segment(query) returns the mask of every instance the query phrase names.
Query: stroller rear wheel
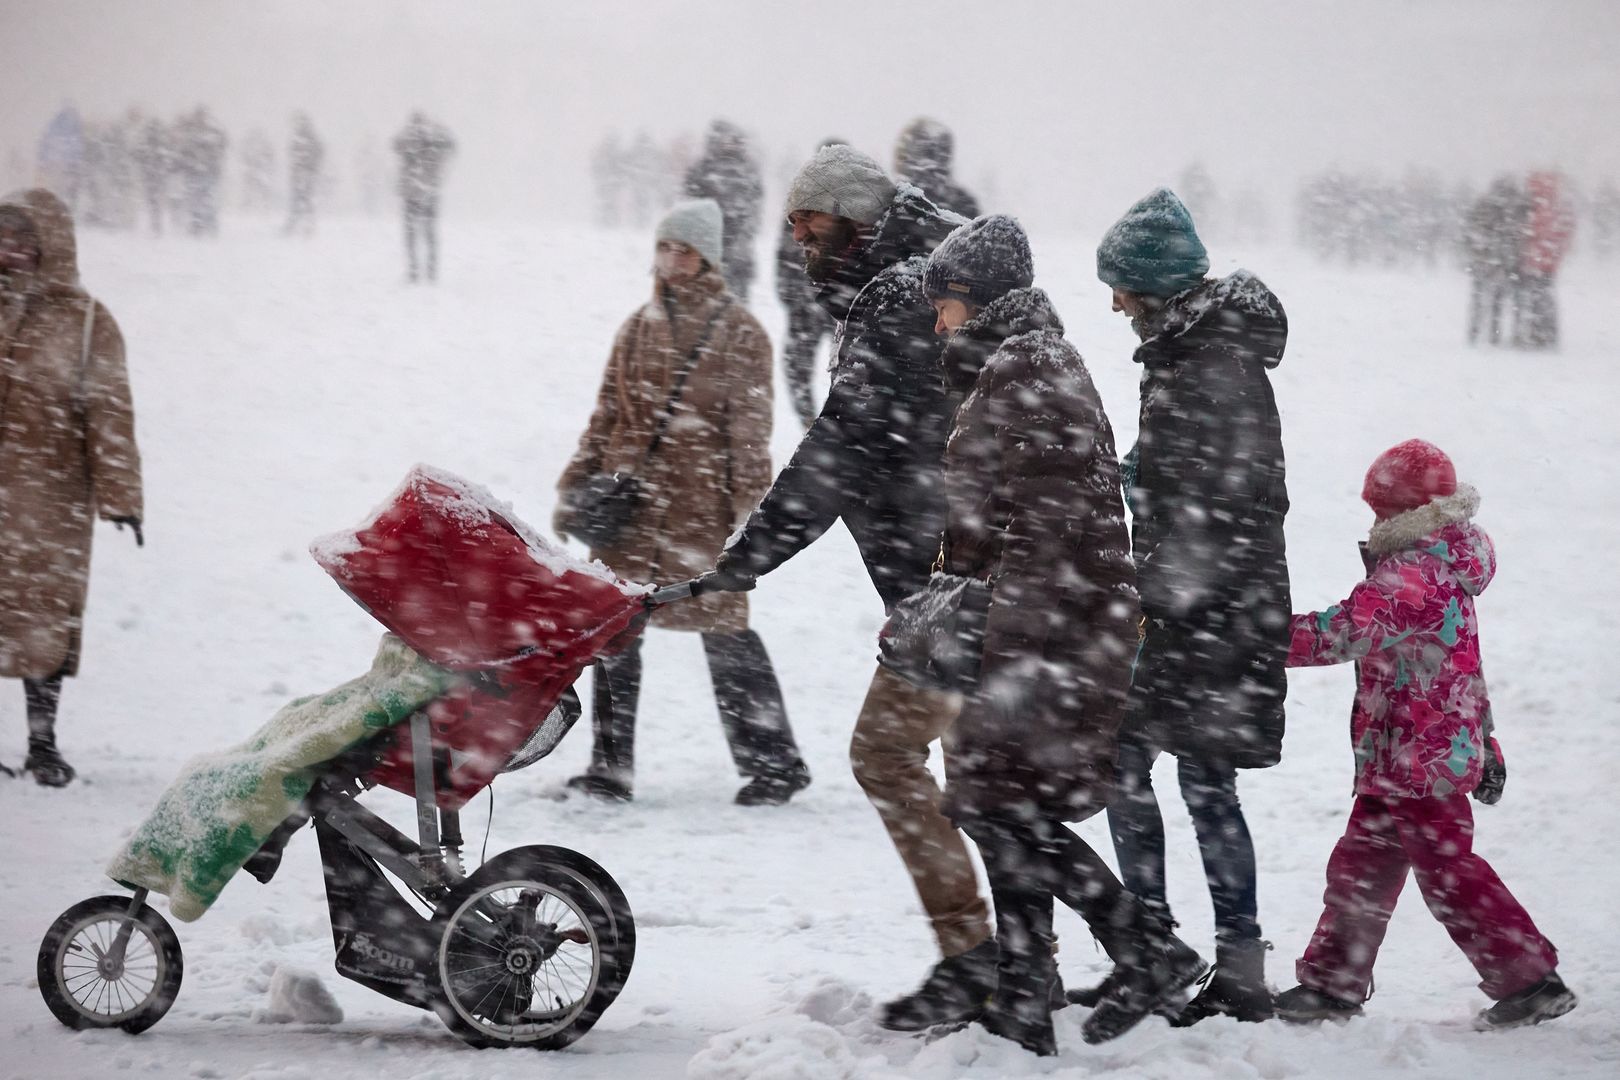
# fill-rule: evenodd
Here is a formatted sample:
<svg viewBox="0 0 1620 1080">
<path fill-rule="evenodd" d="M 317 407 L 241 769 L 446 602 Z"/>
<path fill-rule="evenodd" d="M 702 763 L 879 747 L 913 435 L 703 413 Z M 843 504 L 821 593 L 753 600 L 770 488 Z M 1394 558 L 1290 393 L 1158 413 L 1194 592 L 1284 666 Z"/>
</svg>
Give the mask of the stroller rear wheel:
<svg viewBox="0 0 1620 1080">
<path fill-rule="evenodd" d="M 621 894 L 599 867 L 575 853 L 548 847 L 526 847 L 499 855 L 458 885 L 442 903 L 434 921 L 439 998 L 434 1009 L 457 1036 L 476 1046 L 556 1049 L 575 1041 L 589 1030 L 621 990 L 633 959 L 633 927 Z M 617 896 L 618 904 L 603 890 L 603 879 Z"/>
<path fill-rule="evenodd" d="M 38 985 L 48 1007 L 60 1022 L 73 1029 L 118 1028 L 135 1034 L 153 1025 L 169 1010 L 179 991 L 183 973 L 181 947 L 170 925 L 148 904 L 131 917 L 129 896 L 91 897 L 67 910 L 51 925 L 40 946 L 37 964 Z M 120 957 L 116 944 L 121 935 L 126 941 Z"/>
</svg>

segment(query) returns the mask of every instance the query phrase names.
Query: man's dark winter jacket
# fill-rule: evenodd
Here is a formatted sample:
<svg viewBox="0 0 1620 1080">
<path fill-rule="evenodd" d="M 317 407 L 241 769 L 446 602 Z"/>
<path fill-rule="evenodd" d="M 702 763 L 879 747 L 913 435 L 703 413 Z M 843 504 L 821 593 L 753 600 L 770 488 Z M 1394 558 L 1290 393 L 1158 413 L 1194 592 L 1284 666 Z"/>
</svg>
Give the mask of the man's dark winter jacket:
<svg viewBox="0 0 1620 1080">
<path fill-rule="evenodd" d="M 1279 760 L 1283 733 L 1290 596 L 1283 527 L 1288 504 L 1280 423 L 1267 371 L 1282 359 L 1287 333 L 1286 315 L 1274 294 L 1245 270 L 1181 293 L 1141 322 L 1135 359 L 1142 364 L 1139 442 L 1127 464 L 1135 562 L 1147 631 L 1135 674 L 1128 728 L 1176 755 L 1238 768 L 1267 767 Z"/>
<path fill-rule="evenodd" d="M 791 459 L 721 558 L 721 566 L 764 575 L 813 542 L 841 517 L 851 533 L 886 608 L 923 586 L 939 550 L 945 514 L 940 461 L 957 397 L 946 389 L 938 360 L 941 344 L 933 333 L 935 315 L 921 288 L 925 257 L 961 220 L 942 213 L 913 189 L 903 187 L 856 258 L 817 290 L 817 302 L 838 321 L 829 397 Z"/>
<path fill-rule="evenodd" d="M 944 462 L 949 515 L 945 538 L 945 572 L 989 581 L 992 588 L 978 688 L 967 699 L 953 729 L 955 750 L 946 795 L 946 811 L 958 818 L 1035 809 L 1044 817 L 1078 821 L 1103 808 L 1111 796 L 1117 733 L 1124 715 L 1139 614 L 1112 431 L 1088 371 L 1042 289 L 1014 289 L 991 303 L 952 338 L 943 355 L 948 379 L 971 387 L 956 415 Z"/>
</svg>

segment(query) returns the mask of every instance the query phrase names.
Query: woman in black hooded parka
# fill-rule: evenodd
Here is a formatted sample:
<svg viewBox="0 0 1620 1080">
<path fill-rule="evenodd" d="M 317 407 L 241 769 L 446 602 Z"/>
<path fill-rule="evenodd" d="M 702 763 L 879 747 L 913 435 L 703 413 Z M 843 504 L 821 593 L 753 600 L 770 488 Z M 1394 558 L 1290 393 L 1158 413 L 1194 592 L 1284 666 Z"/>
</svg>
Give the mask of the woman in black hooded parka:
<svg viewBox="0 0 1620 1080">
<path fill-rule="evenodd" d="M 1163 823 L 1150 779 L 1153 760 L 1162 751 L 1177 757 L 1179 783 L 1195 829 L 1217 919 L 1214 975 L 1176 1021 L 1183 1025 L 1217 1014 L 1258 1021 L 1273 1014 L 1264 979 L 1253 844 L 1236 793 L 1236 770 L 1269 767 L 1281 758 L 1291 602 L 1282 523 L 1288 507 L 1279 417 L 1268 375 L 1283 356 L 1288 324 L 1280 301 L 1257 278 L 1242 269 L 1223 279 L 1207 279 L 1208 259 L 1185 206 L 1167 189 L 1158 189 L 1134 205 L 1098 246 L 1098 276 L 1114 290 L 1114 309 L 1128 315 L 1141 342 L 1133 358 L 1142 366 L 1139 441 L 1123 462 L 1143 616 L 1143 636 L 1121 738 L 1118 795 L 1108 815 L 1125 884 L 1167 918 Z"/>
</svg>

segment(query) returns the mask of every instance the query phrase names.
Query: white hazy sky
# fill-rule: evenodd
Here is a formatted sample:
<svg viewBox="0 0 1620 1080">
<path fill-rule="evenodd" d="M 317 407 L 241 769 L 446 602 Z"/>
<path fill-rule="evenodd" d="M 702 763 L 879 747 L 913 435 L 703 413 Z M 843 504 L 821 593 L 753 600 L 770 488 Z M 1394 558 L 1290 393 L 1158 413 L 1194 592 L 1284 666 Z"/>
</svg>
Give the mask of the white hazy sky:
<svg viewBox="0 0 1620 1080">
<path fill-rule="evenodd" d="M 1283 190 L 1299 173 L 1333 164 L 1399 173 L 1414 165 L 1477 181 L 1500 169 L 1558 164 L 1585 182 L 1620 173 L 1620 0 L 1375 0 L 1232 2 L 957 0 L 572 0 L 566 3 L 460 0 L 0 0 L 0 152 L 32 151 L 40 129 L 65 100 L 91 115 L 116 115 L 134 103 L 169 114 L 205 101 L 234 136 L 256 125 L 283 139 L 291 110 L 306 107 L 331 145 L 330 161 L 342 171 L 363 139 L 379 144 L 419 105 L 451 125 L 461 144 L 449 198 L 487 213 L 577 214 L 587 207 L 588 150 L 606 129 L 697 133 L 716 113 L 734 118 L 761 138 L 769 167 L 835 133 L 887 160 L 895 131 L 916 114 L 932 114 L 956 128 L 963 180 L 982 187 L 993 174 L 997 207 L 1062 224 L 1092 224 L 1199 159 L 1220 183 Z"/>
</svg>

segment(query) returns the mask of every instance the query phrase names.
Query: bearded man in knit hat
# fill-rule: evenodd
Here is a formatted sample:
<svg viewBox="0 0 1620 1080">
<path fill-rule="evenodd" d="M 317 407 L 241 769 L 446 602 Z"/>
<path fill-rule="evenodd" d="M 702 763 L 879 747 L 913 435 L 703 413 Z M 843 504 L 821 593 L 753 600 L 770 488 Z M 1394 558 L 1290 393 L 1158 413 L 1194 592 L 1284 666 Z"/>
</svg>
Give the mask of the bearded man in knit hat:
<svg viewBox="0 0 1620 1080">
<path fill-rule="evenodd" d="M 654 296 L 627 319 L 615 338 L 595 410 L 575 455 L 561 477 L 554 529 L 589 542 L 592 554 L 629 581 L 670 581 L 691 578 L 709 567 L 725 541 L 770 483 L 769 445 L 772 420 L 772 362 L 770 342 L 762 327 L 727 288 L 722 275 L 724 246 L 721 208 L 710 198 L 680 202 L 662 219 L 655 233 Z M 701 634 L 724 731 L 737 769 L 748 780 L 734 800 L 745 806 L 781 805 L 811 782 L 793 737 L 773 666 L 759 635 L 750 628 L 747 596 L 716 594 L 655 609 L 651 626 Z M 569 780 L 570 788 L 607 801 L 628 801 L 633 797 L 634 735 L 641 676 L 640 641 L 599 662 L 593 675 L 593 754 L 588 772 Z M 601 504 L 602 481 L 631 476 L 638 494 L 627 520 L 616 530 L 592 525 L 593 509 Z"/>
<path fill-rule="evenodd" d="M 843 144 L 824 147 L 799 171 L 785 205 L 820 305 L 839 323 L 828 399 L 793 456 L 703 583 L 705 589 L 743 590 L 816 540 L 840 519 L 849 529 L 886 611 L 927 583 L 940 548 L 945 512 L 941 462 L 950 422 L 960 398 L 945 386 L 934 331 L 935 314 L 922 289 L 926 257 L 962 219 L 941 213 L 916 187 L 896 184 L 875 160 Z M 918 688 L 880 666 L 856 722 L 850 750 L 853 773 L 882 817 L 930 920 L 943 957 L 918 991 L 885 1005 L 880 1022 L 895 1030 L 917 1030 L 976 1016 L 995 986 L 997 956 L 984 899 L 963 837 L 940 811 L 941 791 L 927 767 L 929 748 L 950 726 L 961 704 L 955 695 Z"/>
<path fill-rule="evenodd" d="M 1162 187 L 1138 202 L 1108 232 L 1097 250 L 1098 277 L 1113 290 L 1113 310 L 1127 314 L 1141 342 L 1133 357 L 1142 367 L 1138 442 L 1122 463 L 1143 618 L 1143 636 L 1120 740 L 1116 796 L 1108 815 L 1124 883 L 1168 923 L 1163 823 L 1151 784 L 1151 765 L 1161 751 L 1177 756 L 1180 787 L 1195 828 L 1216 918 L 1216 963 L 1213 976 L 1178 1018 L 1182 1025 L 1216 1014 L 1257 1021 L 1272 1016 L 1271 997 L 1264 981 L 1253 845 L 1236 793 L 1236 770 L 1269 767 L 1281 758 L 1291 604 L 1282 527 L 1288 504 L 1279 418 L 1268 374 L 1282 359 L 1288 326 L 1277 297 L 1247 270 L 1208 280 L 1209 260 L 1185 206 Z M 1082 1004 L 1106 993 L 1105 986 L 1069 995 Z"/>
</svg>

